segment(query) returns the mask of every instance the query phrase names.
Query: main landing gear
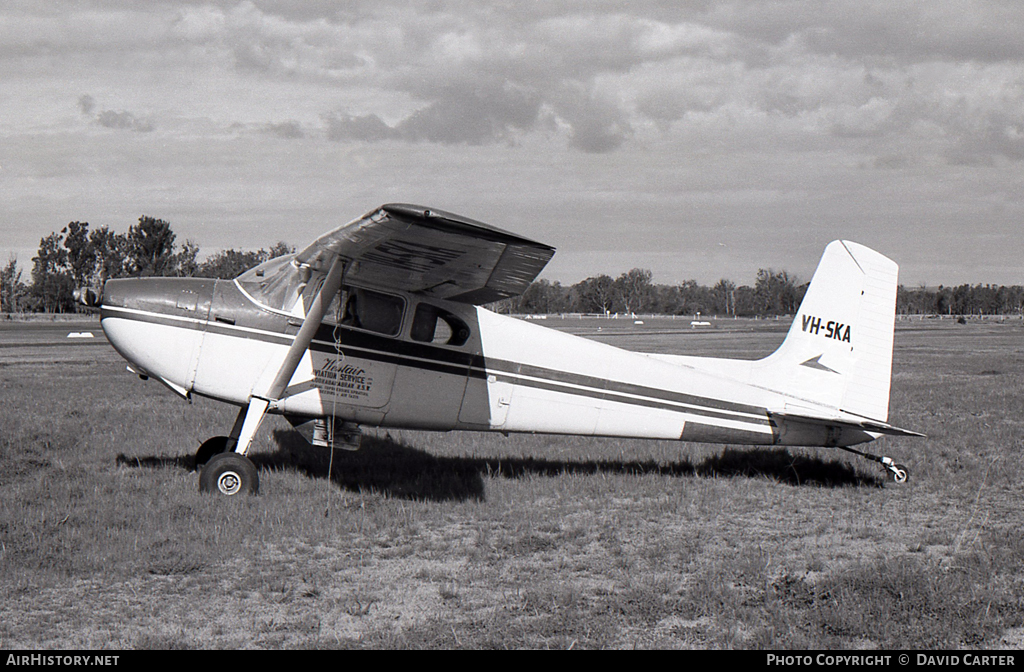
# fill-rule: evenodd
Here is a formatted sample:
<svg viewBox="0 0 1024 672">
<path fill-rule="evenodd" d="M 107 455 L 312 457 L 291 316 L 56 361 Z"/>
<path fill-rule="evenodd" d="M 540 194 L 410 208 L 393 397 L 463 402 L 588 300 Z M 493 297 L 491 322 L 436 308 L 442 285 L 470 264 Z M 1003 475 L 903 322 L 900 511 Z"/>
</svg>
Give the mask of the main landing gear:
<svg viewBox="0 0 1024 672">
<path fill-rule="evenodd" d="M 196 454 L 197 469 L 204 462 L 200 474 L 200 491 L 215 492 L 228 496 L 244 493 L 256 494 L 259 486 L 258 470 L 246 456 L 254 436 L 270 406 L 281 399 L 304 354 L 312 341 L 332 298 L 341 289 L 346 263 L 336 253 L 330 261 L 330 267 L 320 288 L 313 298 L 301 325 L 286 353 L 272 382 L 259 394 L 252 394 L 240 409 L 229 437 L 215 437 L 204 442 Z M 307 278 L 310 269 L 306 266 Z"/>
<path fill-rule="evenodd" d="M 213 456 L 202 469 L 200 475 L 200 492 L 213 492 L 228 496 L 240 494 L 257 494 L 259 487 L 259 477 L 257 469 L 251 460 L 245 456 L 235 452 L 222 452 Z"/>
<path fill-rule="evenodd" d="M 867 453 L 845 446 L 838 446 L 842 449 L 879 463 L 883 466 L 892 477 L 895 483 L 902 484 L 907 481 L 909 474 L 906 466 L 896 463 L 892 458 L 885 456 L 878 456 Z"/>
<path fill-rule="evenodd" d="M 203 443 L 197 451 L 194 459 L 195 469 L 200 472 L 199 487 L 201 492 L 212 492 L 230 496 L 243 493 L 248 494 L 257 494 L 259 486 L 258 470 L 249 458 L 232 450 L 238 441 L 230 437 L 218 436 L 209 439 Z"/>
</svg>

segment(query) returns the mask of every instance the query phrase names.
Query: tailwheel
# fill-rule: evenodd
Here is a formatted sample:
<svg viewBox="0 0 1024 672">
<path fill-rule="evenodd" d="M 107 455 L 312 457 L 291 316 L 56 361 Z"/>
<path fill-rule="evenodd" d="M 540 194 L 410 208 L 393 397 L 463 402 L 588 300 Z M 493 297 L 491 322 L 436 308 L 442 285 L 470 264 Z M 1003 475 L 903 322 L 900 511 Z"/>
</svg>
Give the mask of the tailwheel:
<svg viewBox="0 0 1024 672">
<path fill-rule="evenodd" d="M 902 484 L 908 480 L 909 474 L 907 467 L 901 464 L 897 464 L 893 459 L 887 456 L 878 456 L 863 452 L 847 446 L 838 446 L 839 448 L 879 463 L 891 474 L 895 483 Z"/>
<path fill-rule="evenodd" d="M 222 453 L 228 452 L 231 439 L 226 436 L 217 436 L 209 439 L 202 443 L 195 455 L 194 460 L 194 467 L 197 471 L 203 468 L 213 456 Z"/>
<path fill-rule="evenodd" d="M 213 492 L 228 496 L 244 493 L 253 495 L 257 494 L 259 486 L 259 479 L 258 472 L 254 464 L 245 456 L 235 452 L 223 452 L 212 456 L 203 468 L 200 474 L 199 484 L 201 492 Z"/>
<path fill-rule="evenodd" d="M 890 457 L 883 457 L 878 460 L 889 472 L 893 477 L 894 482 L 898 484 L 902 484 L 906 482 L 909 475 L 906 466 L 895 463 Z"/>
</svg>

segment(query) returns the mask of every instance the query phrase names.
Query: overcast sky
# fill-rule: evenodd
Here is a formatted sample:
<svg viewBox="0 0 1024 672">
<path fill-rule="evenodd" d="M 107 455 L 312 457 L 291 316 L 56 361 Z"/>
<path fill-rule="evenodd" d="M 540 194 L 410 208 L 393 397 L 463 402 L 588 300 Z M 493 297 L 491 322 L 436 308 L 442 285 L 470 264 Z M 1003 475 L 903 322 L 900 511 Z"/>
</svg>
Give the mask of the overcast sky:
<svg viewBox="0 0 1024 672">
<path fill-rule="evenodd" d="M 1024 4 L 1018 0 L 813 0 L 418 2 L 379 0 L 335 2 L 7 2 L 0 9 L 0 264 L 15 253 L 27 277 L 40 238 L 76 219 L 123 232 L 143 214 L 169 220 L 180 242 L 191 238 L 206 255 L 227 247 L 254 249 L 282 241 L 301 247 L 323 232 L 386 202 L 411 202 L 455 212 L 554 245 L 559 251 L 541 277 L 572 283 L 593 275 L 648 267 L 657 283 L 733 281 L 752 284 L 757 268 L 784 269 L 807 281 L 827 241 L 842 237 L 873 247 L 899 262 L 904 285 L 977 283 L 1024 284 Z"/>
</svg>

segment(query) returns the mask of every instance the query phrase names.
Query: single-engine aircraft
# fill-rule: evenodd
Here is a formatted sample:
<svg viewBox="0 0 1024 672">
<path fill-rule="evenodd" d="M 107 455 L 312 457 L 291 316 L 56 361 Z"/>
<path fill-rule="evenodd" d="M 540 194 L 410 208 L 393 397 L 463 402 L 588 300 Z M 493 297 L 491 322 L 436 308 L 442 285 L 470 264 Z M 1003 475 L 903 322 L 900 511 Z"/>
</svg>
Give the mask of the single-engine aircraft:
<svg viewBox="0 0 1024 672">
<path fill-rule="evenodd" d="M 878 252 L 849 241 L 828 244 L 784 342 L 773 354 L 755 361 L 631 352 L 488 311 L 481 305 L 523 293 L 554 254 L 554 248 L 452 213 L 408 204 L 388 204 L 319 237 L 301 251 L 264 262 L 232 280 L 181 278 L 109 279 L 101 291 L 81 290 L 78 300 L 100 310 L 103 330 L 132 373 L 159 381 L 186 400 L 197 394 L 240 407 L 231 432 L 205 441 L 195 454 L 200 490 L 229 494 L 258 492 L 258 471 L 246 454 L 266 413 L 282 414 L 317 446 L 358 448 L 362 427 L 541 433 L 764 445 L 839 447 L 883 464 L 897 483 L 908 479 L 905 466 L 850 447 L 885 435 L 924 436 L 887 424 L 898 266 Z"/>
</svg>

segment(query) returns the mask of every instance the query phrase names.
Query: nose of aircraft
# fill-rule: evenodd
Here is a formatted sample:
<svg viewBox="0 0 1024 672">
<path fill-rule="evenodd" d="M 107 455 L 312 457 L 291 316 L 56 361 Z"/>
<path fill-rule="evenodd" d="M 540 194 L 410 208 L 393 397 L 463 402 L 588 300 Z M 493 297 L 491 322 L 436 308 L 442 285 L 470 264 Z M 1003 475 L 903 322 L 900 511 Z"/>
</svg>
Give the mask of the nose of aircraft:
<svg viewBox="0 0 1024 672">
<path fill-rule="evenodd" d="M 114 308 L 129 309 L 155 314 L 179 317 L 205 319 L 208 315 L 216 280 L 210 279 L 183 278 L 134 278 L 108 280 L 104 286 L 102 295 L 98 300 L 100 309 Z"/>
<path fill-rule="evenodd" d="M 215 283 L 213 279 L 169 278 L 108 279 L 99 302 L 103 328 L 112 346 L 131 364 L 134 371 L 155 378 L 183 396 L 187 396 L 191 388 L 195 362 L 209 312 Z"/>
</svg>

